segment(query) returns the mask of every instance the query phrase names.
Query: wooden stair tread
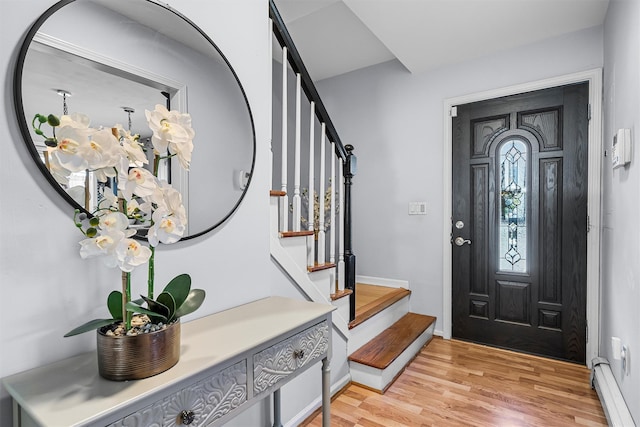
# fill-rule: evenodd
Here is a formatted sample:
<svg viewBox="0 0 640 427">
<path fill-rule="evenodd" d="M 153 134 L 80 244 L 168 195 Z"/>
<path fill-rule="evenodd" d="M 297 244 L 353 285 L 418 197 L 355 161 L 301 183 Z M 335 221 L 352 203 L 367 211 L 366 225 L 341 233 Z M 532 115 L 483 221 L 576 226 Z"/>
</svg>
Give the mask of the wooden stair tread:
<svg viewBox="0 0 640 427">
<path fill-rule="evenodd" d="M 330 295 L 331 301 L 334 301 L 347 296 L 351 295 L 353 292 L 352 290 L 348 289 L 344 289 L 344 290 L 333 293 Z"/>
<path fill-rule="evenodd" d="M 317 264 L 311 267 L 306 267 L 309 272 L 321 271 L 322 270 L 334 268 L 336 267 L 336 263 L 325 263 L 323 264 Z"/>
<path fill-rule="evenodd" d="M 270 190 L 270 196 L 275 197 L 279 197 L 287 195 L 285 191 L 277 190 Z"/>
<path fill-rule="evenodd" d="M 361 324 L 367 320 L 398 301 L 411 294 L 411 291 L 403 288 L 388 288 L 391 290 L 383 296 L 362 307 L 357 309 L 355 319 L 349 323 L 349 330 Z M 357 287 L 356 290 L 356 300 L 357 298 Z"/>
<path fill-rule="evenodd" d="M 283 231 L 278 234 L 282 238 L 292 237 L 305 236 L 310 236 L 314 235 L 314 232 L 305 230 L 306 231 Z"/>
<path fill-rule="evenodd" d="M 426 330 L 436 321 L 435 317 L 412 313 L 408 313 L 399 320 L 362 347 L 349 356 L 349 360 L 379 369 L 385 369 L 412 343 Z"/>
</svg>

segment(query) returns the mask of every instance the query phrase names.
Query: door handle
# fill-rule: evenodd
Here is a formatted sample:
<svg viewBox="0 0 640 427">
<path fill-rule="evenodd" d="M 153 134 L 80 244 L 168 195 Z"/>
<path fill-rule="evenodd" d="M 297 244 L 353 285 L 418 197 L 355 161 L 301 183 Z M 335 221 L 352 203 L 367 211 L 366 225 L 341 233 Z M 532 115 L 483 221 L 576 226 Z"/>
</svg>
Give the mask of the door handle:
<svg viewBox="0 0 640 427">
<path fill-rule="evenodd" d="M 454 239 L 454 243 L 458 246 L 464 246 L 462 245 L 467 244 L 471 245 L 471 240 L 467 239 L 462 238 L 464 237 L 457 237 Z"/>
</svg>

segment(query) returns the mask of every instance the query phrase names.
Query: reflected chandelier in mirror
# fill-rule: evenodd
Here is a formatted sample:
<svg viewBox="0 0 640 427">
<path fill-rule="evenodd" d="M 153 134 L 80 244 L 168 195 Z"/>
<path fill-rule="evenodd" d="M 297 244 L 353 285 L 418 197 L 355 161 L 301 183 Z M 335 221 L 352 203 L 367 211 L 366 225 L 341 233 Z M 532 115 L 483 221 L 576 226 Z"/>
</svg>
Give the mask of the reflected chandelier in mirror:
<svg viewBox="0 0 640 427">
<path fill-rule="evenodd" d="M 72 207 L 91 212 L 102 190 L 90 171 L 79 174 L 74 184 L 62 185 L 55 180 L 47 165 L 47 149 L 42 138 L 34 133 L 30 123 L 36 114 L 66 114 L 81 113 L 91 117 L 93 124 L 122 124 L 125 129 L 138 134 L 143 145 L 151 137 L 144 112 L 158 104 L 192 115 L 196 137 L 194 141 L 198 154 L 193 158 L 188 173 L 179 167 L 175 156 L 160 166 L 160 175 L 181 192 L 187 213 L 189 227 L 184 239 L 199 236 L 222 224 L 238 208 L 250 182 L 255 160 L 255 134 L 252 116 L 245 93 L 233 69 L 215 44 L 192 22 L 171 8 L 151 0 L 63 0 L 46 11 L 29 30 L 19 54 L 14 79 L 14 101 L 23 138 L 37 166 L 51 185 Z M 150 147 L 147 156 L 153 157 Z"/>
</svg>

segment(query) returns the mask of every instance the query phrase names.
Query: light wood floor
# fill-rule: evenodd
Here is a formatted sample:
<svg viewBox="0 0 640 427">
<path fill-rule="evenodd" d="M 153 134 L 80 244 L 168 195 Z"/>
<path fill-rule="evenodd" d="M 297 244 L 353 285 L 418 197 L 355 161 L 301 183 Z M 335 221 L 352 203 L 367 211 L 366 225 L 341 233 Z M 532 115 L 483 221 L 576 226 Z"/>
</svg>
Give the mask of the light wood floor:
<svg viewBox="0 0 640 427">
<path fill-rule="evenodd" d="M 410 291 L 403 288 L 397 288 L 366 284 L 356 283 L 355 319 L 349 323 L 349 328 L 353 328 L 361 324 L 386 308 L 410 294 Z"/>
<path fill-rule="evenodd" d="M 397 288 L 385 287 L 386 286 L 373 285 L 361 283 L 356 283 L 356 313 L 361 310 L 366 306 L 376 301 L 397 290 Z"/>
<path fill-rule="evenodd" d="M 589 371 L 586 367 L 463 342 L 435 337 L 419 354 L 383 396 L 352 384 L 331 403 L 331 426 L 383 427 L 406 426 L 584 426 L 607 426 L 606 420 L 596 393 L 589 385 Z M 322 418 L 320 414 L 302 425 L 321 426 Z"/>
</svg>

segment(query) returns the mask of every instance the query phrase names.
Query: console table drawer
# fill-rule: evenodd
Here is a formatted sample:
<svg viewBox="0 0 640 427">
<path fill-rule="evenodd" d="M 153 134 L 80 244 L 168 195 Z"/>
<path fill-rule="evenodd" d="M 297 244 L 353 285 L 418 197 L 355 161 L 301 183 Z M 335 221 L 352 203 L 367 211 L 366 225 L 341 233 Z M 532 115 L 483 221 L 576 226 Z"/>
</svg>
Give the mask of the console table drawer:
<svg viewBox="0 0 640 427">
<path fill-rule="evenodd" d="M 253 355 L 254 377 L 254 394 L 258 394 L 267 390 L 296 371 L 313 361 L 326 355 L 329 345 L 329 328 L 327 322 L 324 321 Z"/>
<path fill-rule="evenodd" d="M 225 415 L 241 405 L 247 400 L 247 372 L 246 359 L 220 371 L 209 377 L 164 398 L 108 426 L 111 427 L 134 427 L 186 425 L 201 426 L 207 425 Z"/>
</svg>

